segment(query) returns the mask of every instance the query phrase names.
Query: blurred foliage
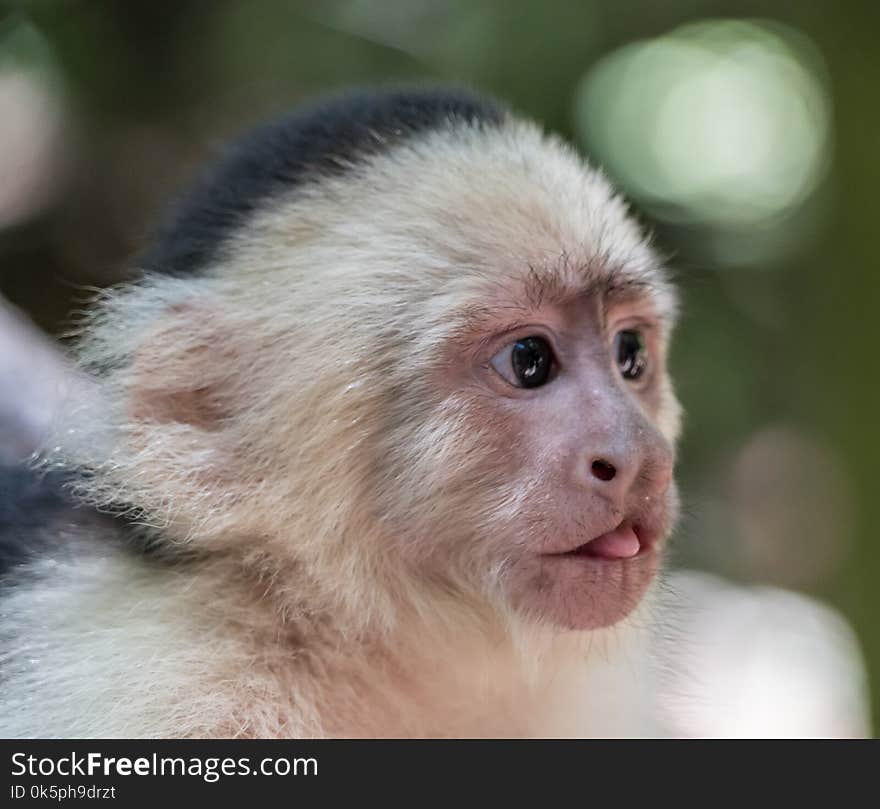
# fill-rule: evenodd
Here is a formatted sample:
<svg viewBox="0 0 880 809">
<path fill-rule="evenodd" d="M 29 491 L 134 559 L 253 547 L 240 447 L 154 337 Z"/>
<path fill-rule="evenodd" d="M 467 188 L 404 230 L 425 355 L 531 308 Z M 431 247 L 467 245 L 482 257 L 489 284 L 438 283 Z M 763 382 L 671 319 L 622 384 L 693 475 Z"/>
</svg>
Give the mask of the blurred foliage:
<svg viewBox="0 0 880 809">
<path fill-rule="evenodd" d="M 335 87 L 401 80 L 454 80 L 495 94 L 572 140 L 628 190 L 678 275 L 684 294 L 684 312 L 672 363 L 688 418 L 680 462 L 686 514 L 677 545 L 676 562 L 811 592 L 837 606 L 855 626 L 868 659 L 874 695 L 880 695 L 880 545 L 869 510 L 879 495 L 874 458 L 880 457 L 880 391 L 871 347 L 880 340 L 880 245 L 876 233 L 875 191 L 879 186 L 880 6 L 867 0 L 797 2 L 702 0 L 545 0 L 530 2 L 443 0 L 329 0 L 325 2 L 182 0 L 173 3 L 100 0 L 37 0 L 0 5 L 0 144 L 16 143 L 30 161 L 37 146 L 25 126 L 30 119 L 51 164 L 53 182 L 25 183 L 0 226 L 0 292 L 53 334 L 62 332 L 88 285 L 102 286 L 121 279 L 161 205 L 225 137 L 264 117 Z M 9 148 L 0 158 L 0 214 L 5 183 L 22 180 L 24 162 Z M 45 95 L 18 114 L 21 92 L 5 79 L 21 74 L 32 77 Z M 747 181 L 787 203 L 784 209 L 751 208 Z M 670 185 L 687 174 L 695 183 L 710 175 L 716 184 L 694 196 Z M 668 183 L 642 193 L 643 165 Z M 789 194 L 777 165 L 787 160 L 797 184 Z M 737 217 L 725 217 L 725 190 L 736 191 Z M 672 106 L 659 108 L 654 97 L 665 92 Z"/>
</svg>

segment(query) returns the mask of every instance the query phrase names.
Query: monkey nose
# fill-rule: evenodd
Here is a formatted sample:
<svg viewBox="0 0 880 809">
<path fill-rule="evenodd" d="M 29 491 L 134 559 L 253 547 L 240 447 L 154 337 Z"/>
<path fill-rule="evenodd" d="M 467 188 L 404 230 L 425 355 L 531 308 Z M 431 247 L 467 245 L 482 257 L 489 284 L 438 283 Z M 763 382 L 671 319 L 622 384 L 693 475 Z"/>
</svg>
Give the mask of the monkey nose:
<svg viewBox="0 0 880 809">
<path fill-rule="evenodd" d="M 601 481 L 606 482 L 613 480 L 617 473 L 615 465 L 611 462 L 603 458 L 597 458 L 592 461 L 590 468 L 592 476 Z"/>
<path fill-rule="evenodd" d="M 662 496 L 671 485 L 673 468 L 671 456 L 658 451 L 645 457 L 606 453 L 598 453 L 589 460 L 588 473 L 588 480 L 597 491 L 616 501 L 624 501 L 630 494 L 633 486 L 637 486 L 641 493 L 652 498 Z"/>
<path fill-rule="evenodd" d="M 622 509 L 629 495 L 629 491 L 636 477 L 637 459 L 632 459 L 607 453 L 601 453 L 590 458 L 587 473 L 587 482 L 596 492 Z"/>
</svg>

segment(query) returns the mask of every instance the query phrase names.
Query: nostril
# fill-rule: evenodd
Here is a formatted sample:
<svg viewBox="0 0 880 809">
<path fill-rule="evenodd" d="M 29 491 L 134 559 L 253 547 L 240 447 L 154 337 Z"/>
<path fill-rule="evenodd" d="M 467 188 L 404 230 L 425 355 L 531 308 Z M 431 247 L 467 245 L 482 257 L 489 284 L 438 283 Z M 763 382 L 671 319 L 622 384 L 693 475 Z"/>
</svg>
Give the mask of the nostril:
<svg viewBox="0 0 880 809">
<path fill-rule="evenodd" d="M 591 465 L 591 471 L 594 477 L 602 481 L 610 481 L 616 476 L 616 469 L 614 465 L 603 459 L 595 459 Z"/>
</svg>

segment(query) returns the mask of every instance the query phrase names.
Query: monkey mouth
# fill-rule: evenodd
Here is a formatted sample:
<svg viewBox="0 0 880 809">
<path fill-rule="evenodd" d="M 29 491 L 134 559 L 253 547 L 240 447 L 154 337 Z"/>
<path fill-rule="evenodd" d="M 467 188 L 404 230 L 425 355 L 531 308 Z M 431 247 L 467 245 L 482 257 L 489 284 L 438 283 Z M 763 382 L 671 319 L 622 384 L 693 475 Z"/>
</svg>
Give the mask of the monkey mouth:
<svg viewBox="0 0 880 809">
<path fill-rule="evenodd" d="M 628 520 L 623 520 L 614 528 L 568 551 L 551 555 L 567 557 L 584 557 L 602 560 L 626 560 L 650 552 L 657 543 L 658 533 L 642 525 L 636 524 Z"/>
<path fill-rule="evenodd" d="M 659 568 L 660 558 L 658 547 L 666 532 L 665 513 L 631 515 L 611 528 L 584 542 L 569 537 L 568 548 L 540 554 L 525 565 L 527 583 L 519 597 L 527 608 L 568 629 L 586 630 L 610 626 L 628 616 L 640 602 Z"/>
</svg>

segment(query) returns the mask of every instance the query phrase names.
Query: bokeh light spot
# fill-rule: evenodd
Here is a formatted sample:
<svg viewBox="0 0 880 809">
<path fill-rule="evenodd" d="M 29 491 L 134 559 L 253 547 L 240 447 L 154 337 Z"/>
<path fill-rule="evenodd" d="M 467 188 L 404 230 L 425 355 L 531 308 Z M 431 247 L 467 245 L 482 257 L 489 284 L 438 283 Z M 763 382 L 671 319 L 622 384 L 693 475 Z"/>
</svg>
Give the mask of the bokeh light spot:
<svg viewBox="0 0 880 809">
<path fill-rule="evenodd" d="M 23 19 L 0 28 L 0 151 L 0 228 L 11 226 L 27 220 L 48 206 L 60 194 L 65 176 L 65 157 L 63 141 L 64 108 L 58 75 L 48 43 L 39 31 Z"/>
<path fill-rule="evenodd" d="M 722 227 L 740 227 L 779 218 L 802 204 L 820 182 L 829 161 L 829 101 L 822 76 L 822 64 L 813 47 L 797 31 L 775 24 L 722 20 L 690 24 L 656 40 L 635 43 L 618 49 L 595 65 L 582 80 L 576 100 L 576 126 L 593 155 L 652 213 L 662 219 Z"/>
</svg>

